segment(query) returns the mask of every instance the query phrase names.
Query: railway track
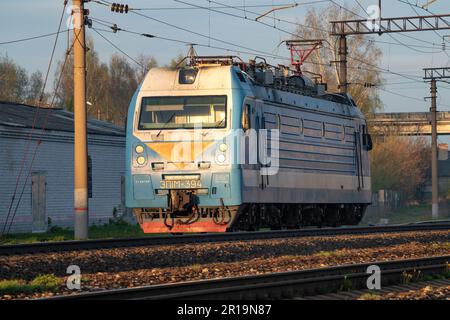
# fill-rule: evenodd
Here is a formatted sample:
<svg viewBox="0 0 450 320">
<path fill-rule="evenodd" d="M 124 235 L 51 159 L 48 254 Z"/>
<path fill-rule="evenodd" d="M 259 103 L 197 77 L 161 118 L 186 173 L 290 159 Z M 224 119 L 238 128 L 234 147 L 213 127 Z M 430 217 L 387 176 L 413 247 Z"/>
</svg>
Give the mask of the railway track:
<svg viewBox="0 0 450 320">
<path fill-rule="evenodd" d="M 321 295 L 317 295 L 302 297 L 294 298 L 297 300 L 355 300 L 359 299 L 366 294 L 371 294 L 380 296 L 380 298 L 389 294 L 396 294 L 404 292 L 413 291 L 417 291 L 429 286 L 433 287 L 437 287 L 450 286 L 450 278 L 446 278 L 448 279 L 443 279 L 427 281 L 412 282 L 404 284 L 392 285 L 384 287 L 380 291 L 375 291 L 367 289 L 356 290 L 346 291 L 342 291 L 335 293 L 330 293 Z"/>
<path fill-rule="evenodd" d="M 423 223 L 399 225 L 356 227 L 324 228 L 312 228 L 289 230 L 263 231 L 253 232 L 218 233 L 212 234 L 193 234 L 174 236 L 163 236 L 134 238 L 104 239 L 76 241 L 45 242 L 24 244 L 6 245 L 0 245 L 0 256 L 9 255 L 34 254 L 41 253 L 96 249 L 122 248 L 131 247 L 156 246 L 181 244 L 204 243 L 235 241 L 257 240 L 317 236 L 327 236 L 357 234 L 390 233 L 416 231 L 427 231 L 450 230 L 450 222 L 442 223 Z"/>
<path fill-rule="evenodd" d="M 169 284 L 93 292 L 53 297 L 48 299 L 62 299 L 66 300 L 79 299 L 89 300 L 110 299 L 128 299 L 132 300 L 139 299 L 149 300 L 170 299 L 206 299 L 210 300 L 217 299 L 289 299 L 335 291 L 343 289 L 354 290 L 361 288 L 366 288 L 366 283 L 369 276 L 366 269 L 371 265 L 378 265 L 381 270 L 381 287 L 419 279 L 425 275 L 432 275 L 448 273 L 449 267 L 450 255 L 445 256 L 431 257 L 416 259 L 389 261 L 347 265 L 298 271 L 236 277 L 185 282 Z"/>
</svg>

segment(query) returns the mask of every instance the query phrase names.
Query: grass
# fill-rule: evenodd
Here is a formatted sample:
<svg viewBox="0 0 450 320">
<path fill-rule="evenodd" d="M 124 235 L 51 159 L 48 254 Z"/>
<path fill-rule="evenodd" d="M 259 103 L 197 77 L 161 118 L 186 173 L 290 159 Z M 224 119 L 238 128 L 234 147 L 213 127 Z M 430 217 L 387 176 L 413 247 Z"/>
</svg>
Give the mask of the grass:
<svg viewBox="0 0 450 320">
<path fill-rule="evenodd" d="M 390 223 L 405 223 L 422 221 L 431 220 L 431 205 L 419 205 L 404 207 L 391 213 L 387 217 Z"/>
<path fill-rule="evenodd" d="M 347 278 L 347 276 L 344 276 L 344 278 L 340 286 L 339 291 L 351 291 L 353 289 L 353 285 L 350 279 Z"/>
<path fill-rule="evenodd" d="M 196 272 L 201 272 L 202 270 L 202 266 L 199 264 L 194 264 L 188 267 L 189 268 L 193 271 Z"/>
<path fill-rule="evenodd" d="M 319 252 L 314 255 L 316 255 L 320 257 L 326 258 L 333 257 L 337 257 L 341 256 L 345 254 L 346 253 L 339 249 L 338 250 L 330 251 L 319 251 Z"/>
<path fill-rule="evenodd" d="M 52 274 L 48 274 L 44 275 L 41 275 L 35 278 L 31 281 L 27 282 L 23 280 L 0 280 L 0 295 L 7 295 L 24 293 L 45 292 L 53 292 L 57 290 L 61 284 L 61 280 Z"/>
<path fill-rule="evenodd" d="M 416 282 L 421 280 L 423 279 L 423 275 L 421 271 L 419 270 L 415 270 L 411 272 L 403 272 L 401 282 L 403 284 L 408 284 L 412 282 Z"/>
<path fill-rule="evenodd" d="M 143 232 L 138 224 L 132 225 L 121 219 L 110 219 L 109 223 L 102 225 L 94 225 L 89 227 L 89 238 L 92 239 L 120 238 L 125 237 L 134 237 L 153 236 L 156 234 L 146 234 Z M 54 226 L 47 231 L 49 232 L 36 234 L 37 233 L 25 233 L 8 235 L 1 239 L 0 240 L 0 244 L 12 244 L 25 243 L 40 242 L 55 241 L 74 240 L 74 233 L 71 229 Z"/>
<path fill-rule="evenodd" d="M 377 294 L 373 293 L 364 293 L 366 294 L 362 294 L 358 299 L 359 300 L 381 300 L 381 296 Z"/>
<path fill-rule="evenodd" d="M 384 218 L 389 220 L 389 224 L 396 224 L 409 223 L 432 220 L 431 213 L 431 204 L 421 204 L 419 205 L 412 205 L 403 207 L 396 210 L 388 213 L 382 214 L 382 216 L 377 217 L 375 212 L 366 215 L 363 220 L 362 224 L 375 223 L 379 223 L 380 218 Z M 440 219 L 446 219 L 450 218 L 447 206 L 442 204 L 440 207 Z"/>
</svg>

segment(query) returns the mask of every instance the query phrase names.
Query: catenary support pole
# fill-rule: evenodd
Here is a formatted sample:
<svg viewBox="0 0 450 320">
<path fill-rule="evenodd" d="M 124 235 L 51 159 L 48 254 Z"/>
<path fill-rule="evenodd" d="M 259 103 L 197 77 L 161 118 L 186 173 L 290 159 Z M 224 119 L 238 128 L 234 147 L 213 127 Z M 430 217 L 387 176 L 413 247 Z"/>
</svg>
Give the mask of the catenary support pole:
<svg viewBox="0 0 450 320">
<path fill-rule="evenodd" d="M 432 135 L 431 155 L 432 159 L 431 167 L 432 171 L 432 218 L 436 220 L 439 216 L 439 208 L 438 183 L 438 173 L 437 136 L 437 126 L 436 103 L 437 89 L 436 80 L 432 78 L 431 83 L 431 106 L 430 111 L 431 115 Z"/>
<path fill-rule="evenodd" d="M 347 40 L 345 35 L 341 35 L 339 38 L 339 91 L 342 93 L 347 93 L 348 88 L 347 77 Z"/>
<path fill-rule="evenodd" d="M 72 13 L 74 29 L 74 47 L 73 65 L 74 73 L 74 208 L 75 224 L 74 222 L 75 239 L 80 240 L 88 238 L 88 195 L 87 134 L 86 97 L 86 72 L 85 57 L 86 53 L 85 40 L 84 9 L 83 0 L 73 0 L 73 11 Z"/>
</svg>

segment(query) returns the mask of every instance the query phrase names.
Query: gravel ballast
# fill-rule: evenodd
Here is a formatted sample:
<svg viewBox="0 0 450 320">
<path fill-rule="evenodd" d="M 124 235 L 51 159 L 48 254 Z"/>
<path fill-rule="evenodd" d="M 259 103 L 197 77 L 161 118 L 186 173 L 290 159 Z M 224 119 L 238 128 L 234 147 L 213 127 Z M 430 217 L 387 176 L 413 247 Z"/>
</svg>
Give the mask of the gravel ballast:
<svg viewBox="0 0 450 320">
<path fill-rule="evenodd" d="M 82 291 L 128 287 L 193 280 L 275 272 L 299 270 L 338 265 L 415 258 L 450 254 L 450 231 L 431 231 L 423 232 L 392 233 L 371 235 L 347 235 L 328 237 L 316 237 L 250 241 L 240 242 L 199 244 L 152 247 L 124 248 L 73 252 L 51 253 L 17 256 L 0 256 L 0 279 L 19 279 L 30 280 L 41 274 L 56 274 L 65 284 L 66 268 L 70 265 L 79 265 L 82 275 Z M 66 289 L 64 284 L 56 293 L 77 293 Z M 17 298 L 26 298 L 26 295 L 18 295 Z M 31 295 L 44 296 L 49 293 Z"/>
</svg>

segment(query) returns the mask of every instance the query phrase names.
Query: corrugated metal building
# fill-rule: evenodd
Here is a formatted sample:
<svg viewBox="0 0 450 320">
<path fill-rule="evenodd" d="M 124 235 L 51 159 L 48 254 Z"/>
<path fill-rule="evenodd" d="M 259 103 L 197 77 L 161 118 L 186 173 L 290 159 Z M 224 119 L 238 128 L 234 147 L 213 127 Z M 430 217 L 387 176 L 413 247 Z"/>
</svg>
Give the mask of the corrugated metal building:
<svg viewBox="0 0 450 320">
<path fill-rule="evenodd" d="M 25 232 L 42 232 L 55 225 L 73 228 L 73 174 L 74 170 L 73 131 L 73 113 L 58 109 L 46 109 L 20 104 L 0 102 L 0 233 L 3 228 L 8 212 L 11 218 L 16 210 L 10 233 Z M 115 210 L 121 211 L 123 207 L 123 183 L 125 139 L 124 130 L 106 122 L 88 119 L 88 151 L 91 164 L 91 182 L 89 205 L 89 224 L 98 224 L 107 222 Z M 22 167 L 22 174 L 15 192 L 17 179 Z M 15 200 L 10 211 L 10 205 L 14 192 Z M 30 164 L 35 153 L 35 158 L 30 171 Z M 30 143 L 27 151 L 27 142 L 31 139 Z M 15 208 L 20 197 L 20 205 Z"/>
</svg>

